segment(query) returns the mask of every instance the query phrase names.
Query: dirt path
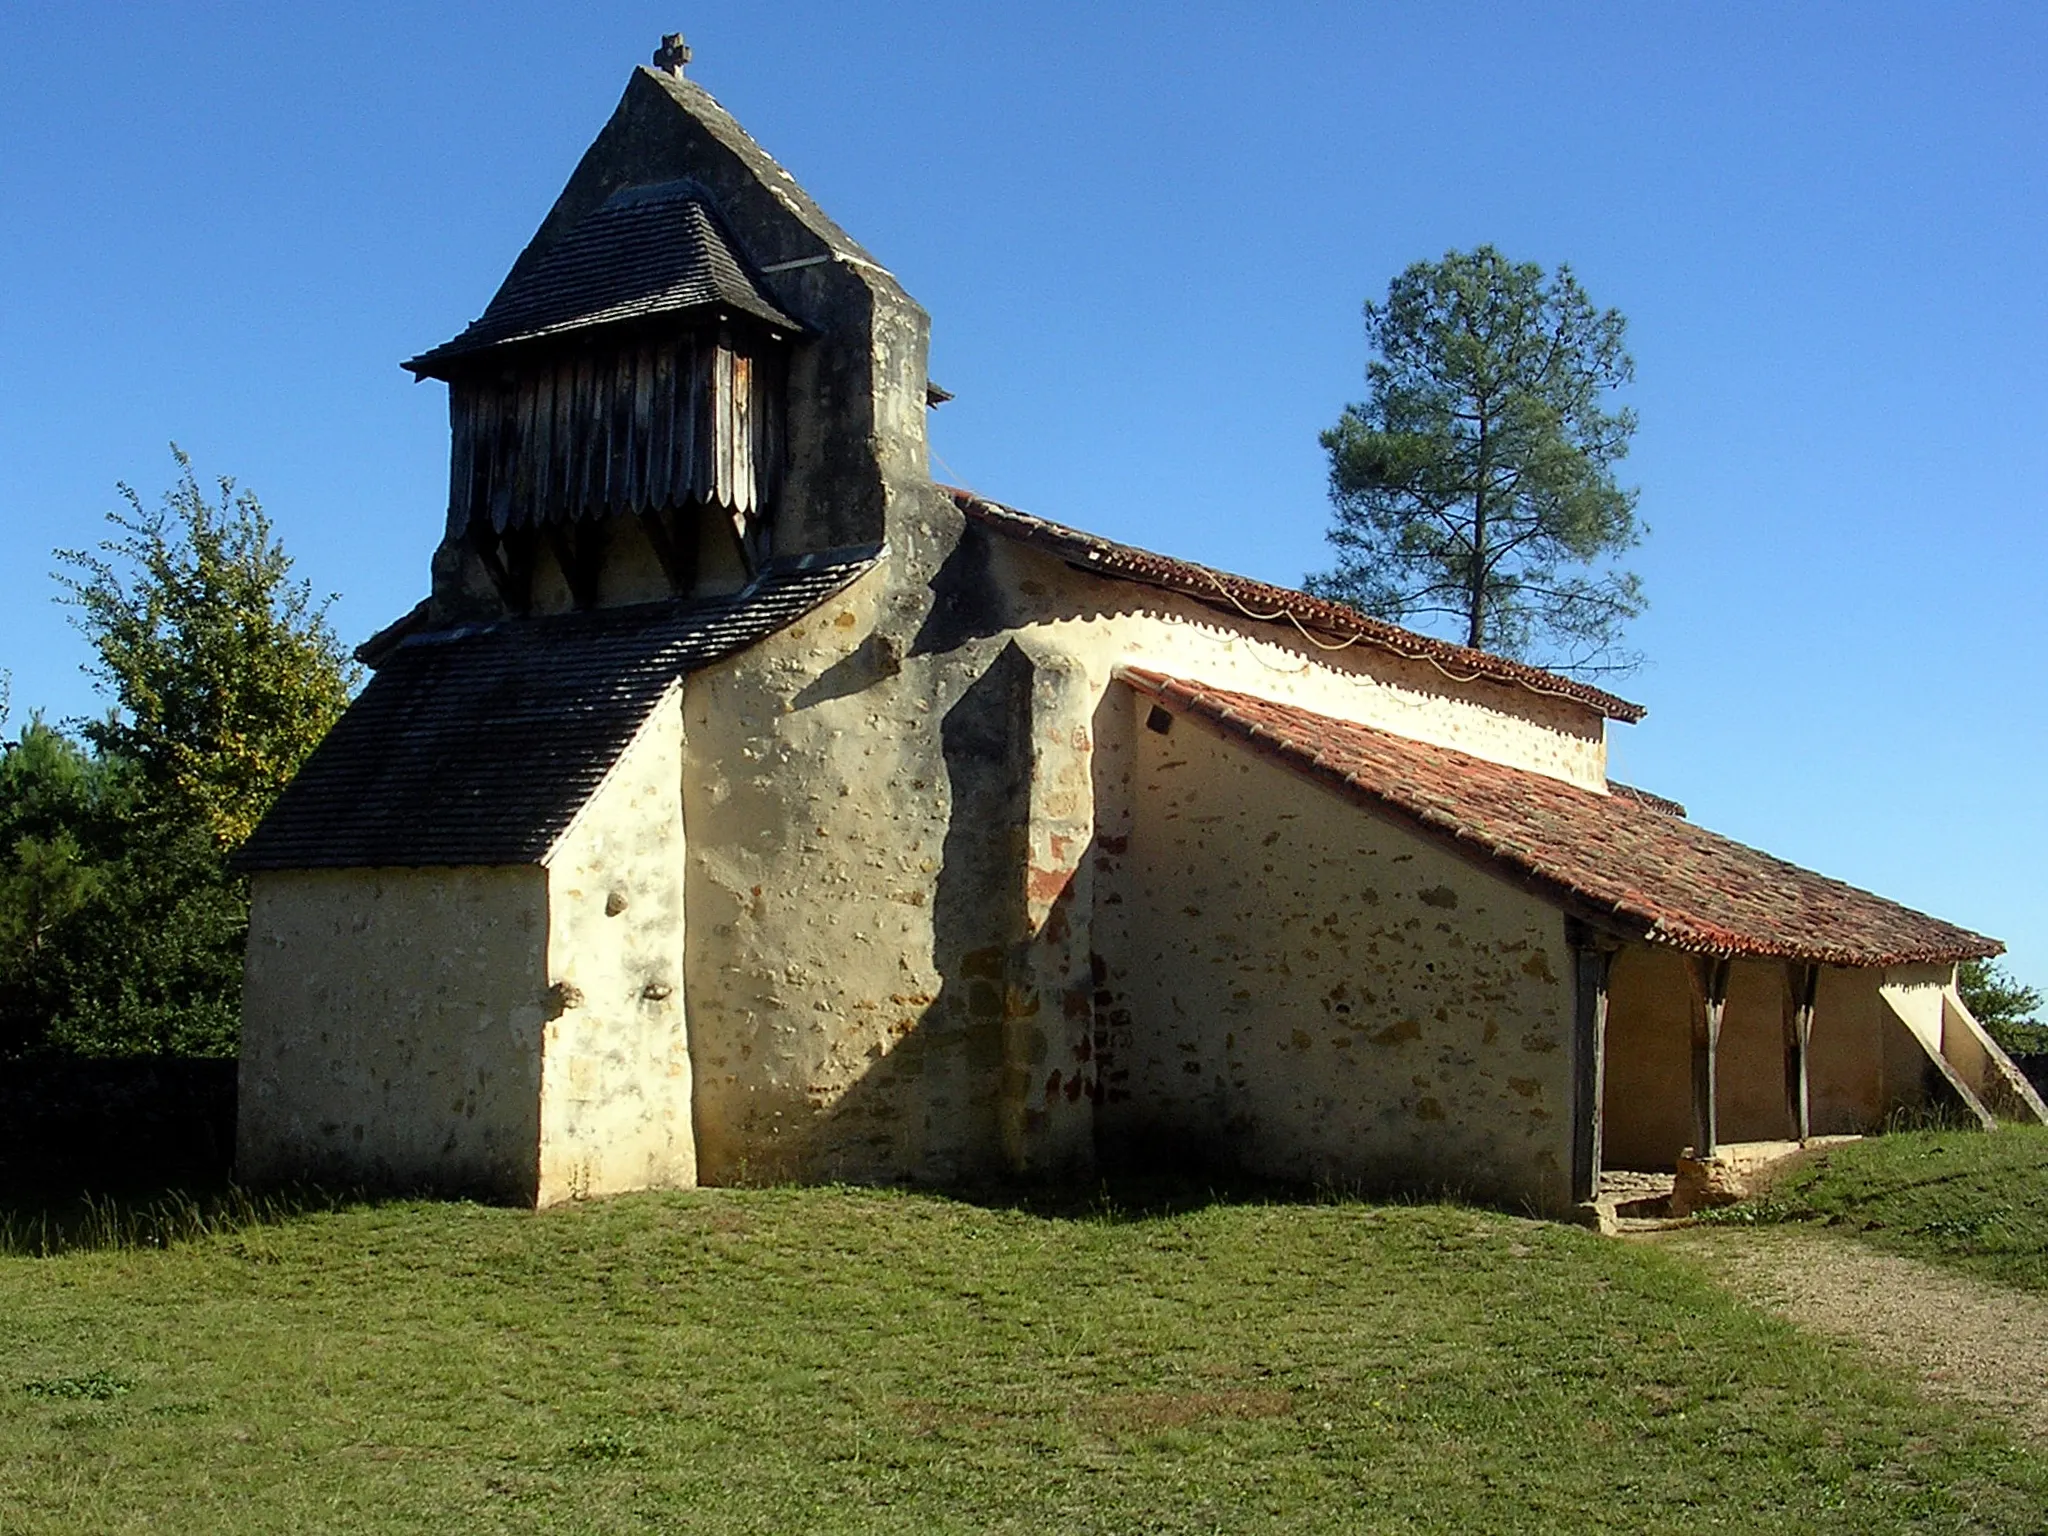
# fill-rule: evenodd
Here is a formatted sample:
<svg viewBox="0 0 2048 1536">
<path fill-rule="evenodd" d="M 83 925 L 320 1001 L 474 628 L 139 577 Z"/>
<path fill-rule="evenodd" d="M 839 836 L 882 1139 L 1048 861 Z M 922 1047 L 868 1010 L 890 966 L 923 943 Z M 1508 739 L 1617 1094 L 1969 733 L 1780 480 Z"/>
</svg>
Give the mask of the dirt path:
<svg viewBox="0 0 2048 1536">
<path fill-rule="evenodd" d="M 2012 1429 L 2038 1444 L 2048 1443 L 2048 1298 L 1983 1282 L 1811 1229 L 1689 1228 L 1644 1239 L 1696 1256 L 1734 1292 L 1807 1328 L 1859 1342 L 1878 1360 L 1913 1375 L 1931 1393 L 1963 1399 L 1997 1413 Z"/>
</svg>

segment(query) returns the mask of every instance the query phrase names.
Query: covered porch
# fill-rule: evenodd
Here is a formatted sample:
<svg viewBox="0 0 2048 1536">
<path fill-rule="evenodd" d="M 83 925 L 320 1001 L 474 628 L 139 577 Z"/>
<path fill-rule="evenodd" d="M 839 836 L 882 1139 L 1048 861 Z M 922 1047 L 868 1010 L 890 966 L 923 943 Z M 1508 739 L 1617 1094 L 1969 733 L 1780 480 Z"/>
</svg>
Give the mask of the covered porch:
<svg viewBox="0 0 2048 1536">
<path fill-rule="evenodd" d="M 2042 1099 L 1969 1013 L 1954 988 L 1957 962 L 2002 953 L 1998 941 L 1769 855 L 1695 824 L 1679 804 L 1611 781 L 1600 790 L 1287 705 L 1126 668 L 1118 674 L 1144 695 L 1357 805 L 1498 883 L 1482 900 L 1417 889 L 1430 914 L 1403 919 L 1403 931 L 1441 934 L 1443 949 L 1420 968 L 1456 994 L 1482 1027 L 1447 1058 L 1474 1076 L 1535 1084 L 1502 1045 L 1523 1037 L 1499 1026 L 1501 990 L 1473 962 L 1495 938 L 1473 921 L 1510 889 L 1541 905 L 1566 965 L 1546 999 L 1550 1027 L 1527 1034 L 1546 1051 L 1568 1042 L 1569 1121 L 1555 1121 L 1560 1180 L 1578 1203 L 1593 1199 L 1603 1171 L 1670 1172 L 1684 1155 L 1706 1162 L 1729 1144 L 1792 1144 L 1880 1130 L 1900 1116 L 1938 1115 L 1990 1127 L 2006 1121 L 2048 1123 Z M 1362 880 L 1365 864 L 1354 857 L 1334 877 L 1384 926 L 1386 893 Z M 1207 833 L 1224 849 L 1255 846 L 1249 823 L 1235 839 Z M 1299 819 L 1329 848 L 1328 827 L 1304 810 Z M 1449 1156 L 1439 1129 L 1416 1152 Z M 1272 910 L 1262 883 L 1240 882 Z"/>
<path fill-rule="evenodd" d="M 1589 1193 L 1602 1171 L 1672 1172 L 1682 1156 L 1711 1161 L 1731 1145 L 1806 1144 L 1817 1138 L 1867 1134 L 1902 1120 L 1941 1116 L 1992 1128 L 2002 1122 L 2048 1123 L 2048 1106 L 1971 1015 L 1954 988 L 1954 963 L 1849 966 L 1808 959 L 1690 952 L 1667 943 L 1606 937 L 1575 924 L 1583 1068 L 1578 1180 Z"/>
</svg>

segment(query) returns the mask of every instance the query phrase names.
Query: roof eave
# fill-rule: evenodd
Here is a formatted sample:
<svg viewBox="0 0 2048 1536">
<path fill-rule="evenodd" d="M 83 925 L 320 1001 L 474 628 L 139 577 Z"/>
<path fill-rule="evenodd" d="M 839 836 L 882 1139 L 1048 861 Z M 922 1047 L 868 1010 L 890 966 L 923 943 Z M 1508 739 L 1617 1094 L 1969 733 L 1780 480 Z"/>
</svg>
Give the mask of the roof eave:
<svg viewBox="0 0 2048 1536">
<path fill-rule="evenodd" d="M 1189 718 L 1221 739 L 1235 743 L 1379 815 L 1464 862 L 1533 895 L 1612 938 L 1657 945 L 1686 953 L 1750 960 L 1779 960 L 1854 969 L 1878 969 L 1908 965 L 1940 965 L 2003 954 L 2006 946 L 1998 940 L 1956 929 L 1956 942 L 1892 948 L 1793 944 L 1672 922 L 1667 915 L 1621 900 L 1608 904 L 1460 830 L 1413 811 L 1319 760 L 1286 751 L 1256 723 L 1197 706 L 1189 687 L 1165 675 L 1127 666 L 1116 668 L 1115 677 L 1160 703 L 1178 718 Z"/>
<path fill-rule="evenodd" d="M 562 326 L 468 343 L 460 336 L 398 364 L 418 380 L 432 378 L 447 381 L 493 357 L 522 358 L 561 346 L 582 344 L 633 332 L 701 329 L 735 320 L 799 342 L 816 334 L 812 328 L 778 311 L 764 312 L 725 299 L 672 309 Z"/>
<path fill-rule="evenodd" d="M 1077 569 L 1162 590 L 1175 591 L 1223 612 L 1263 623 L 1283 624 L 1346 644 L 1361 644 L 1406 659 L 1431 663 L 1453 681 L 1489 681 L 1567 700 L 1623 723 L 1637 723 L 1648 713 L 1644 707 L 1587 684 L 1522 663 L 1429 637 L 1305 593 L 1122 544 L 1007 507 L 957 487 L 944 487 L 962 509 L 992 531 L 1060 557 Z M 1233 586 L 1277 607 L 1270 613 L 1255 612 Z M 1173 573 L 1137 568 L 1141 560 L 1179 568 Z M 1333 623 L 1332 614 L 1342 612 L 1348 619 Z"/>
</svg>

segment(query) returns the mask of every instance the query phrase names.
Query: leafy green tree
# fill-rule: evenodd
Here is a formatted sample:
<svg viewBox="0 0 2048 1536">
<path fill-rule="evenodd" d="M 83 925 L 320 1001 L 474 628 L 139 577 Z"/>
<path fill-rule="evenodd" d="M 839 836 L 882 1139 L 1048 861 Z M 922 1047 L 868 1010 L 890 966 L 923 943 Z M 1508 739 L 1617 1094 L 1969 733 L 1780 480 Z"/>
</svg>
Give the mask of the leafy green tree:
<svg viewBox="0 0 2048 1536">
<path fill-rule="evenodd" d="M 1957 991 L 1968 1010 L 2007 1052 L 2023 1055 L 2048 1053 L 2048 1026 L 2037 1017 L 2044 1001 L 2040 990 L 2023 985 L 2003 967 L 1990 959 L 1964 961 L 1957 969 Z"/>
<path fill-rule="evenodd" d="M 173 445 L 179 480 L 153 510 L 125 483 L 118 488 L 129 510 L 108 514 L 119 534 L 93 552 L 58 551 L 71 573 L 59 578 L 98 657 L 93 675 L 119 707 L 109 718 L 86 726 L 85 735 L 103 752 L 135 763 L 153 805 L 172 820 L 205 827 L 223 850 L 241 842 L 342 710 L 359 673 L 326 620 L 328 602 L 314 603 L 306 582 L 290 580 L 291 563 L 256 498 L 222 476 L 216 501 L 199 485 L 188 457 Z"/>
<path fill-rule="evenodd" d="M 64 1002 L 72 959 L 73 928 L 78 914 L 107 893 L 114 839 L 108 838 L 108 773 L 76 742 L 34 718 L 15 740 L 0 745 L 0 1055 L 38 1041 Z"/>
<path fill-rule="evenodd" d="M 1396 622 L 1450 627 L 1462 643 L 1580 674 L 1629 670 L 1641 659 L 1621 648 L 1622 626 L 1645 607 L 1638 577 L 1612 566 L 1612 557 L 1640 542 L 1636 491 L 1616 484 L 1615 472 L 1637 422 L 1632 410 L 1607 408 L 1609 392 L 1634 378 L 1621 314 L 1594 308 L 1569 268 L 1510 262 L 1492 245 L 1411 266 L 1391 282 L 1384 302 L 1365 304 L 1369 395 L 1320 437 L 1329 456 L 1336 568 L 1308 578 L 1309 589 Z"/>
<path fill-rule="evenodd" d="M 235 1046 L 246 896 L 207 829 L 178 823 L 152 810 L 135 764 L 99 752 L 38 720 L 0 750 L 0 1056 L 40 1050 L 85 1055 L 229 1055 Z"/>
<path fill-rule="evenodd" d="M 122 485 L 127 511 L 109 515 L 118 533 L 91 554 L 59 551 L 70 572 L 59 578 L 96 653 L 95 677 L 118 707 L 84 728 L 82 742 L 36 719 L 0 750 L 0 1055 L 42 1050 L 87 1054 L 228 1055 L 235 1050 L 248 907 L 246 886 L 225 863 L 346 703 L 357 672 L 286 556 L 255 499 L 221 479 L 216 498 L 202 490 L 185 455 L 177 453 L 179 479 L 155 510 Z"/>
</svg>

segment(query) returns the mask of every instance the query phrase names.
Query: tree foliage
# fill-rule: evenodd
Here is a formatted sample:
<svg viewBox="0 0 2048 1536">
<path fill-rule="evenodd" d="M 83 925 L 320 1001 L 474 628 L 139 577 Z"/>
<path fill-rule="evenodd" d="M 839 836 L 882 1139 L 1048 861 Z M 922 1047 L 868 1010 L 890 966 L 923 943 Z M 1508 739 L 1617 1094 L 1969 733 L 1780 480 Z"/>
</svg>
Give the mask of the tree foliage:
<svg viewBox="0 0 2048 1536">
<path fill-rule="evenodd" d="M 138 1054 L 221 1055 L 233 1053 L 247 900 L 208 831 L 154 812 L 134 764 L 103 753 L 37 719 L 0 750 L 0 1054 L 51 1050 L 90 1055 Z"/>
<path fill-rule="evenodd" d="M 218 501 L 208 500 L 185 454 L 175 448 L 179 480 L 153 510 L 125 483 L 118 487 L 129 510 L 108 514 L 119 534 L 93 552 L 58 551 L 71 573 L 59 578 L 98 659 L 92 673 L 119 708 L 84 731 L 95 747 L 136 765 L 152 803 L 167 816 L 206 828 L 224 849 L 241 842 L 346 704 L 357 673 L 305 582 L 290 580 L 291 563 L 256 498 L 225 476 L 218 480 Z"/>
<path fill-rule="evenodd" d="M 112 860 L 106 836 L 108 772 L 73 741 L 36 719 L 0 750 L 0 1051 L 16 1049 L 40 1033 L 67 987 L 70 953 L 67 930 L 77 915 L 106 893 Z"/>
<path fill-rule="evenodd" d="M 1645 605 L 1639 579 L 1610 562 L 1640 540 L 1636 491 L 1618 486 L 1614 475 L 1637 422 L 1632 410 L 1608 408 L 1608 393 L 1634 377 L 1621 314 L 1595 308 L 1565 265 L 1552 274 L 1486 246 L 1411 266 L 1391 282 L 1385 301 L 1365 305 L 1369 393 L 1320 438 L 1329 456 L 1336 568 L 1308 578 L 1309 589 L 1397 622 L 1451 628 L 1462 643 L 1580 674 L 1628 670 L 1640 660 L 1621 646 L 1622 628 Z"/>
<path fill-rule="evenodd" d="M 2044 999 L 2040 990 L 2023 985 L 2003 967 L 1990 959 L 1964 961 L 1957 969 L 1957 991 L 1967 1009 L 2003 1048 L 2012 1053 L 2024 1055 L 2048 1053 L 2048 1027 L 2038 1017 Z"/>
<path fill-rule="evenodd" d="M 70 572 L 59 578 L 95 651 L 94 676 L 118 708 L 75 736 L 35 718 L 0 748 L 0 1055 L 52 1050 L 86 1054 L 227 1055 L 235 1048 L 247 906 L 246 887 L 225 862 L 345 704 L 356 672 L 277 541 L 256 500 L 222 479 L 217 501 L 203 493 L 184 454 L 178 454 L 179 479 L 154 511 L 123 485 L 127 511 L 109 515 L 117 534 L 92 554 L 59 551 Z"/>
</svg>

